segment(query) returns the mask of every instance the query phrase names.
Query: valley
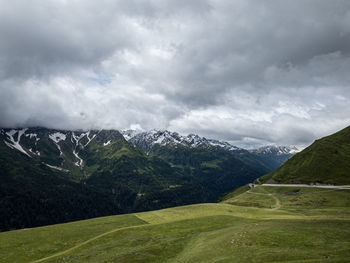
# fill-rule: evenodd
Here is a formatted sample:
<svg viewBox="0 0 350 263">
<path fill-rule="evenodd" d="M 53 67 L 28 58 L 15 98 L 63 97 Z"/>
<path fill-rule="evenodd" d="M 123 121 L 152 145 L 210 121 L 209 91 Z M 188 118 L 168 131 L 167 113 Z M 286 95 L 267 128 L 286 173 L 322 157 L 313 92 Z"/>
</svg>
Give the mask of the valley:
<svg viewBox="0 0 350 263">
<path fill-rule="evenodd" d="M 71 131 L 39 128 L 0 129 L 0 177 L 2 181 L 0 188 L 0 213 L 8 216 L 0 219 L 0 231 L 52 224 L 103 216 L 153 210 L 182 205 L 217 201 L 222 195 L 271 171 L 293 155 L 294 150 L 287 147 L 272 147 L 250 151 L 233 146 L 226 142 L 208 139 L 193 134 L 184 136 L 168 131 L 152 131 L 146 132 L 107 130 Z"/>
</svg>

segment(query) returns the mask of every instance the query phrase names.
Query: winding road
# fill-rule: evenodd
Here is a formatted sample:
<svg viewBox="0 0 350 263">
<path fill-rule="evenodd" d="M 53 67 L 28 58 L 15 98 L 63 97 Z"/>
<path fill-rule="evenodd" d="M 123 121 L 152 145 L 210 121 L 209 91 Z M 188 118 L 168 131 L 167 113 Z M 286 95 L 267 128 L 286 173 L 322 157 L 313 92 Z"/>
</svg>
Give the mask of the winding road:
<svg viewBox="0 0 350 263">
<path fill-rule="evenodd" d="M 334 189 L 350 190 L 350 185 L 321 185 L 313 184 L 315 185 L 301 184 L 261 184 L 261 186 L 279 187 L 302 187 L 317 188 Z"/>
</svg>

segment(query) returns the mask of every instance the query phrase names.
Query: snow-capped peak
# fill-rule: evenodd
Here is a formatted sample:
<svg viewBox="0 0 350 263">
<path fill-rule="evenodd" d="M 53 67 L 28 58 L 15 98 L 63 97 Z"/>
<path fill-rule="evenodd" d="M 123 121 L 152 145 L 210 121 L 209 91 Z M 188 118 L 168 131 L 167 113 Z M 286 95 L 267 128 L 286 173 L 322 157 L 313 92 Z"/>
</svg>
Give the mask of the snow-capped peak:
<svg viewBox="0 0 350 263">
<path fill-rule="evenodd" d="M 136 145 L 146 151 L 150 150 L 154 145 L 169 146 L 175 146 L 179 145 L 191 147 L 219 147 L 230 151 L 240 149 L 237 147 L 232 145 L 227 142 L 219 141 L 218 140 L 206 139 L 205 137 L 201 137 L 195 134 L 190 134 L 185 136 L 180 134 L 176 132 L 172 132 L 167 130 L 152 130 L 145 132 L 141 132 L 130 130 L 122 131 L 124 138 L 133 144 Z"/>
<path fill-rule="evenodd" d="M 251 150 L 251 152 L 259 154 L 275 154 L 279 155 L 288 154 L 294 154 L 301 151 L 295 146 L 278 146 L 270 145 L 268 146 L 264 146 L 254 150 Z"/>
<path fill-rule="evenodd" d="M 126 130 L 122 130 L 120 131 L 121 133 L 127 141 L 134 137 L 136 135 L 142 132 L 142 130 L 136 130 L 128 129 Z"/>
</svg>

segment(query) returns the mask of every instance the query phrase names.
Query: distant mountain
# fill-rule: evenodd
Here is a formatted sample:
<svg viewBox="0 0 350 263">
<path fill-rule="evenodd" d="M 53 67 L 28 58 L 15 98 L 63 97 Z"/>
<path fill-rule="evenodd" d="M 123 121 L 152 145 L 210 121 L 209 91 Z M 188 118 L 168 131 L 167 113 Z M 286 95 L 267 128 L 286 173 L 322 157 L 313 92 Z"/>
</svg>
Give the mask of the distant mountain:
<svg viewBox="0 0 350 263">
<path fill-rule="evenodd" d="M 278 168 L 299 151 L 299 149 L 294 146 L 265 146 L 260 148 L 252 150 L 249 150 L 250 153 L 256 156 L 257 159 L 263 162 L 272 170 L 274 170 Z"/>
<path fill-rule="evenodd" d="M 177 148 L 187 149 L 189 151 L 196 149 L 206 150 L 210 152 L 216 150 L 221 151 L 225 151 L 245 163 L 255 167 L 265 173 L 267 173 L 277 168 L 294 155 L 299 150 L 295 147 L 279 146 L 267 146 L 252 150 L 246 150 L 230 144 L 228 142 L 210 139 L 193 134 L 191 134 L 184 136 L 177 133 L 165 130 L 138 131 L 134 130 L 125 130 L 121 132 L 127 140 L 140 150 L 148 154 L 156 155 L 161 158 L 168 155 Z"/>
<path fill-rule="evenodd" d="M 249 151 L 256 154 L 265 155 L 293 155 L 299 152 L 299 150 L 297 147 L 293 146 L 265 146 L 257 149 L 251 150 Z"/>
<path fill-rule="evenodd" d="M 144 145 L 144 149 L 129 143 L 119 131 L 111 130 L 71 131 L 50 129 L 40 128 L 10 129 L 0 129 L 0 214 L 7 215 L 0 218 L 0 230 L 43 225 L 99 216 L 157 209 L 185 204 L 216 201 L 222 194 L 236 187 L 247 183 L 264 174 L 267 170 L 252 160 L 250 164 L 237 157 L 241 150 L 227 143 L 204 139 L 194 135 L 174 139 L 175 133 L 168 136 L 167 132 L 153 132 L 153 139 L 160 143 L 139 140 L 140 145 Z M 237 156 L 230 153 L 237 152 Z"/>
<path fill-rule="evenodd" d="M 334 134 L 315 141 L 314 143 L 299 153 L 295 155 L 282 166 L 276 170 L 264 176 L 259 180 L 262 182 L 297 183 L 313 183 L 336 184 L 350 184 L 350 126 Z"/>
</svg>

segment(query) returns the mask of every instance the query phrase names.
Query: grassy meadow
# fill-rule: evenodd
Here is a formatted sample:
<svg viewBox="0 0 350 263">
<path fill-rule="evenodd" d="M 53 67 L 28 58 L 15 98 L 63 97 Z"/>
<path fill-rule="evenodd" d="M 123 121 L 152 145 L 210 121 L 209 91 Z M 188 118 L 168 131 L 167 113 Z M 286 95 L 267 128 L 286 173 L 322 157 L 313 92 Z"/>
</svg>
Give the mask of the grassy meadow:
<svg viewBox="0 0 350 263">
<path fill-rule="evenodd" d="M 241 191 L 227 196 L 224 202 L 213 204 L 202 204 L 185 206 L 147 212 L 98 218 L 70 223 L 0 233 L 0 261 L 5 263 L 10 262 L 85 262 L 89 263 L 126 262 L 268 262 L 349 262 L 350 256 L 350 190 L 342 190 L 310 188 L 268 187 L 260 186 L 245 192 Z"/>
</svg>

